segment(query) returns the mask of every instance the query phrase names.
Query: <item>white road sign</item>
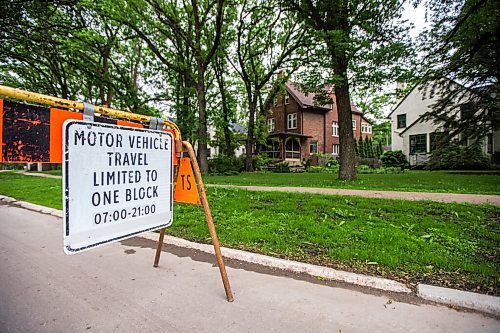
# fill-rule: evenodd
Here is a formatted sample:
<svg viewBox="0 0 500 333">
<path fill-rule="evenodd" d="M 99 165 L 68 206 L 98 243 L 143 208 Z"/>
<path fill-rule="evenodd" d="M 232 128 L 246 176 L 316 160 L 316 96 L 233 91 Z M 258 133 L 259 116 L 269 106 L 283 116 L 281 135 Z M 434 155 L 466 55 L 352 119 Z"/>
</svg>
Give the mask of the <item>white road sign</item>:
<svg viewBox="0 0 500 333">
<path fill-rule="evenodd" d="M 131 237 L 140 233 L 168 226 L 172 223 L 173 199 L 172 187 L 173 173 L 173 138 L 172 133 L 99 123 L 92 123 L 74 120 L 69 120 L 64 123 L 63 201 L 64 223 L 64 250 L 68 255 L 111 242 Z"/>
</svg>

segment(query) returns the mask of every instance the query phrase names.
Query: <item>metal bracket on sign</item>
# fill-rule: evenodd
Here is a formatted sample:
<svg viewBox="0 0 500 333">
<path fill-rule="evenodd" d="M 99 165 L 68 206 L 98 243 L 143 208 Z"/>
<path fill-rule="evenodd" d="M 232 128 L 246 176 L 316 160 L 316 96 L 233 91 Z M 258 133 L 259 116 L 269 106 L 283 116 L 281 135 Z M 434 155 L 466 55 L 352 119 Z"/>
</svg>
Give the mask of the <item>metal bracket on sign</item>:
<svg viewBox="0 0 500 333">
<path fill-rule="evenodd" d="M 164 122 L 164 120 L 160 118 L 152 117 L 151 116 L 150 121 L 149 128 L 155 130 L 163 130 Z"/>
<path fill-rule="evenodd" d="M 83 115 L 83 120 L 86 121 L 90 122 L 94 122 L 94 105 L 87 103 L 82 103 L 84 104 Z"/>
</svg>

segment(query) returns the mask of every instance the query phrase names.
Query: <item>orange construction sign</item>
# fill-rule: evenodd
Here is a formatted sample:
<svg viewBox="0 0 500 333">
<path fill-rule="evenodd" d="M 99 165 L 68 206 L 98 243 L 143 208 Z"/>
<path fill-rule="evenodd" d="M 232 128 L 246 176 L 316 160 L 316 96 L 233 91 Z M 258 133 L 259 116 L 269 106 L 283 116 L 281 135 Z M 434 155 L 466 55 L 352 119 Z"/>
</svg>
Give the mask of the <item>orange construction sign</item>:
<svg viewBox="0 0 500 333">
<path fill-rule="evenodd" d="M 200 205 L 201 203 L 198 190 L 193 171 L 190 160 L 190 158 L 180 158 L 180 164 L 174 196 L 174 201 L 179 202 Z"/>
</svg>

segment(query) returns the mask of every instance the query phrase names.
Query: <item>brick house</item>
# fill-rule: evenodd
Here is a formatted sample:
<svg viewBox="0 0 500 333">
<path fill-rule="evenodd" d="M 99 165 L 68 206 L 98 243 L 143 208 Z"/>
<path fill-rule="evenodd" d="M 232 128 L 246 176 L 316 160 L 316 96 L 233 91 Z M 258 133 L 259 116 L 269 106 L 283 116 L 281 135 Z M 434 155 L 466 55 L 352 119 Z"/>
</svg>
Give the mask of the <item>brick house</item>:
<svg viewBox="0 0 500 333">
<path fill-rule="evenodd" d="M 332 95 L 334 105 L 315 105 L 314 98 L 316 94 L 303 94 L 292 82 L 286 82 L 286 94 L 280 94 L 275 99 L 270 113 L 266 118 L 269 133 L 266 147 L 263 149 L 271 158 L 288 162 L 292 165 L 300 163 L 310 158 L 312 154 L 317 153 L 331 154 L 335 156 L 339 156 L 339 141 L 338 114 L 334 95 Z M 361 135 L 364 139 L 372 137 L 372 123 L 353 105 L 351 106 L 354 136 L 357 140 Z"/>
</svg>

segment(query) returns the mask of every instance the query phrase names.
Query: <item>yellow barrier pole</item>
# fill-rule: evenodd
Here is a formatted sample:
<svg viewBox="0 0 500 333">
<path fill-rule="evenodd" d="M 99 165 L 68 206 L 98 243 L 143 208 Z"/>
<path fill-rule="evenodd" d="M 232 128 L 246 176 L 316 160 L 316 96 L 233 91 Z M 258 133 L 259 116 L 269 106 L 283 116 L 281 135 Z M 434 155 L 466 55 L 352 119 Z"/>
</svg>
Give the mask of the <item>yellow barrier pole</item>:
<svg viewBox="0 0 500 333">
<path fill-rule="evenodd" d="M 79 110 L 84 110 L 84 103 L 36 93 L 31 92 L 15 88 L 0 85 L 0 95 L 31 102 Z M 148 116 L 110 108 L 102 106 L 94 106 L 94 112 L 102 115 L 131 120 L 136 121 L 149 123 L 152 117 Z M 177 125 L 171 121 L 165 120 L 165 125 L 170 127 L 174 130 L 177 140 L 182 140 L 180 131 Z"/>
</svg>

